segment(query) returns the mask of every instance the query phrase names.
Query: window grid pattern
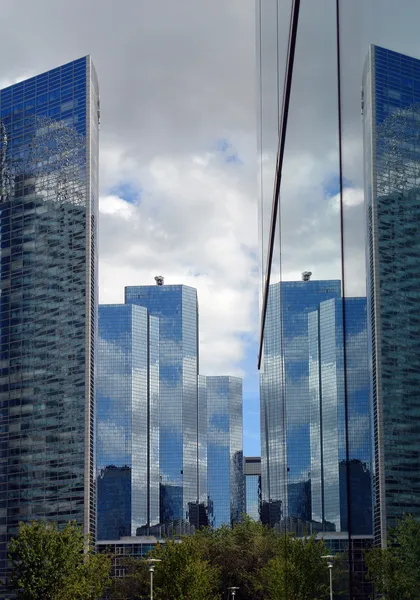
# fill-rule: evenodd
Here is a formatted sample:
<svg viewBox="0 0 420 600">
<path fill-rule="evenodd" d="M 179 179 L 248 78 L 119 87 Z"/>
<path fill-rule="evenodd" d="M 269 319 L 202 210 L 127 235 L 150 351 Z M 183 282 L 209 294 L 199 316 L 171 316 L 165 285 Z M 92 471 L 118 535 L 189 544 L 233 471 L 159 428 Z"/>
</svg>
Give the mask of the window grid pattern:
<svg viewBox="0 0 420 600">
<path fill-rule="evenodd" d="M 97 115 L 99 103 L 97 79 L 90 57 L 85 57 L 0 91 L 0 172 L 1 284 L 0 431 L 2 451 L 0 458 L 0 573 L 4 576 L 6 567 L 6 542 L 16 533 L 18 522 L 40 518 L 51 519 L 62 525 L 69 520 L 74 520 L 95 536 L 94 423 L 95 417 L 93 363 L 95 334 L 96 268 L 97 164 L 98 132 Z"/>
<path fill-rule="evenodd" d="M 312 519 L 317 522 L 322 522 L 325 530 L 348 531 L 352 534 L 372 535 L 372 495 L 371 418 L 369 402 L 369 379 L 366 298 L 346 298 L 326 301 L 321 303 L 318 310 L 309 315 L 308 323 L 310 344 L 311 375 L 310 379 L 311 401 L 311 463 Z M 344 366 L 343 302 L 346 328 L 346 366 Z M 344 393 L 344 374 L 346 378 L 347 400 Z M 347 401 L 347 423 L 345 400 Z"/>
<path fill-rule="evenodd" d="M 99 330 L 97 370 L 98 405 L 97 471 L 98 517 L 98 540 L 117 539 L 123 536 L 134 536 L 139 528 L 159 524 L 159 465 L 158 461 L 159 441 L 158 419 L 159 367 L 158 341 L 159 329 L 158 319 L 149 316 L 146 308 L 132 305 L 100 305 L 99 310 Z"/>
<path fill-rule="evenodd" d="M 182 522 L 190 523 L 190 513 L 195 516 L 198 497 L 198 477 L 197 454 L 198 432 L 198 315 L 197 293 L 195 289 L 181 285 L 135 286 L 125 288 L 125 300 L 127 304 L 135 304 L 147 307 L 151 315 L 159 318 L 160 384 L 160 502 L 161 524 L 167 524 Z"/>
<path fill-rule="evenodd" d="M 308 314 L 318 308 L 321 301 L 340 296 L 341 292 L 340 280 L 281 282 L 270 286 L 264 342 L 263 366 L 260 377 L 262 457 L 262 520 L 273 525 L 283 522 L 286 526 L 294 520 L 307 522 L 311 520 L 311 491 L 310 487 L 311 453 L 310 447 L 311 429 L 310 423 L 309 360 Z"/>
<path fill-rule="evenodd" d="M 244 510 L 243 442 L 242 435 L 242 379 L 229 376 L 206 376 L 207 402 L 208 440 L 207 468 L 209 525 L 216 528 L 226 525 L 233 525 L 239 521 Z"/>
<path fill-rule="evenodd" d="M 406 511 L 420 518 L 420 480 L 416 474 L 420 469 L 420 454 L 416 451 L 420 428 L 420 405 L 417 397 L 420 383 L 419 309 L 419 274 L 420 248 L 418 242 L 420 227 L 420 191 L 418 183 L 420 156 L 420 130 L 419 121 L 420 91 L 420 61 L 376 46 L 371 46 L 365 69 L 363 85 L 364 104 L 365 170 L 368 264 L 369 328 L 372 351 L 372 377 L 375 455 L 375 540 L 384 542 L 387 530 Z"/>
</svg>

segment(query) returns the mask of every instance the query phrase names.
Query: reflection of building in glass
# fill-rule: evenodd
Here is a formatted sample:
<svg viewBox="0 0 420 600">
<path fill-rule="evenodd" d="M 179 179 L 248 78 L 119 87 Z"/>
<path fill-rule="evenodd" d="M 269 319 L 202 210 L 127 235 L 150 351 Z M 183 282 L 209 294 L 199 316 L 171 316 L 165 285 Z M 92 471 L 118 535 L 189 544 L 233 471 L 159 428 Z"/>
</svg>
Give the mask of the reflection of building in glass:
<svg viewBox="0 0 420 600">
<path fill-rule="evenodd" d="M 271 285 L 266 319 L 263 362 L 260 379 L 261 400 L 262 520 L 273 525 L 283 520 L 285 524 L 288 518 L 311 522 L 310 478 L 311 473 L 309 367 L 308 354 L 308 313 L 317 309 L 321 301 L 340 296 L 341 286 L 339 281 L 312 281 L 283 282 Z"/>
<path fill-rule="evenodd" d="M 0 93 L 0 192 L 1 262 L 1 370 L 0 393 L 3 428 L 0 467 L 2 481 L 7 482 L 0 491 L 3 532 L 0 544 L 0 574 L 5 575 L 6 563 L 5 543 L 17 532 L 18 522 L 36 519 L 55 520 L 60 526 L 71 519 L 84 526 L 85 532 L 95 535 L 94 426 L 94 367 L 93 362 L 95 333 L 98 136 L 99 99 L 97 77 L 89 56 L 4 89 Z"/>
<path fill-rule="evenodd" d="M 207 401 L 208 442 L 207 451 L 207 484 L 209 503 L 208 511 L 209 525 L 217 528 L 224 524 L 235 524 L 239 521 L 244 510 L 242 416 L 242 380 L 236 377 L 226 376 L 205 376 Z"/>
<path fill-rule="evenodd" d="M 374 516 L 376 541 L 385 542 L 387 528 L 406 512 L 420 519 L 420 440 L 420 402 L 419 398 L 420 380 L 420 268 L 419 224 L 420 220 L 420 60 L 372 45 L 365 66 L 363 85 L 363 106 L 365 166 L 365 198 L 367 233 L 367 254 L 369 337 L 372 353 L 372 381 L 375 455 L 375 497 Z"/>
<path fill-rule="evenodd" d="M 372 534 L 371 457 L 371 438 L 369 400 L 369 383 L 366 302 L 365 298 L 328 299 L 320 304 L 319 309 L 308 314 L 309 348 L 309 382 L 311 401 L 310 407 L 312 520 L 334 526 L 335 531 L 349 531 L 353 534 Z M 345 319 L 345 340 L 344 335 L 343 315 Z"/>
<path fill-rule="evenodd" d="M 136 535 L 138 528 L 149 527 L 159 524 L 159 319 L 149 315 L 146 308 L 133 305 L 100 305 L 99 310 L 99 336 L 97 354 L 97 456 L 98 540 L 117 539 L 122 536 Z"/>
<path fill-rule="evenodd" d="M 201 417 L 198 412 L 198 311 L 197 294 L 194 288 L 181 285 L 163 285 L 163 280 L 157 280 L 157 285 L 126 287 L 125 292 L 125 300 L 127 304 L 134 304 L 146 307 L 151 315 L 159 317 L 160 405 L 160 482 L 161 488 L 160 501 L 161 524 L 190 522 L 190 507 L 199 503 L 199 481 L 200 473 L 198 457 L 198 427 Z M 196 517 L 201 512 L 195 508 L 193 512 Z"/>
<path fill-rule="evenodd" d="M 245 492 L 245 503 L 244 512 L 249 516 L 256 521 L 260 521 L 261 499 L 261 457 L 244 457 L 244 470 Z"/>
</svg>

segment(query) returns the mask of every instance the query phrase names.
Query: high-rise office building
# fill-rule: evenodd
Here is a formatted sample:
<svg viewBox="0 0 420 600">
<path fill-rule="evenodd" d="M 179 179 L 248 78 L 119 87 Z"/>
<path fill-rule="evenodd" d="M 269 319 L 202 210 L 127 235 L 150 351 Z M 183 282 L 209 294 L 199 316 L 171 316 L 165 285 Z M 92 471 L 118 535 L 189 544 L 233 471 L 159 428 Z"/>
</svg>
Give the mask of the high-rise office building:
<svg viewBox="0 0 420 600">
<path fill-rule="evenodd" d="M 140 528 L 149 528 L 159 524 L 159 318 L 148 315 L 146 307 L 131 305 L 99 305 L 99 316 L 97 362 L 97 535 L 97 540 L 116 540 L 124 536 L 136 536 Z"/>
<path fill-rule="evenodd" d="M 263 360 L 260 378 L 261 423 L 262 502 L 261 515 L 263 522 L 271 524 L 311 521 L 311 465 L 310 420 L 308 313 L 317 309 L 321 301 L 341 297 L 341 281 L 314 281 L 281 282 L 270 286 L 266 319 Z"/>
<path fill-rule="evenodd" d="M 245 501 L 244 512 L 249 516 L 256 521 L 260 521 L 261 499 L 261 457 L 244 457 L 244 485 Z"/>
<path fill-rule="evenodd" d="M 71 519 L 84 526 L 85 532 L 95 535 L 95 500 L 94 431 L 95 424 L 94 355 L 97 290 L 96 270 L 98 182 L 98 141 L 99 99 L 97 76 L 89 56 L 11 86 L 0 91 L 0 159 L 1 297 L 0 302 L 1 348 L 0 403 L 1 408 L 0 507 L 2 522 L 0 537 L 0 578 L 4 579 L 6 564 L 6 543 L 17 531 L 18 522 L 39 519 L 55 520 L 60 526 Z"/>
<path fill-rule="evenodd" d="M 162 524 L 181 523 L 198 525 L 192 521 L 201 513 L 197 507 L 199 500 L 199 482 L 200 472 L 198 456 L 198 439 L 200 416 L 198 410 L 198 310 L 197 293 L 195 289 L 184 285 L 163 285 L 163 278 L 157 277 L 155 286 L 134 286 L 125 288 L 125 300 L 127 304 L 134 304 L 146 307 L 150 315 L 159 317 L 160 391 L 160 511 Z"/>
<path fill-rule="evenodd" d="M 340 298 L 321 302 L 318 310 L 308 314 L 309 350 L 310 425 L 311 459 L 311 499 L 312 521 L 317 524 L 322 524 L 324 530 L 349 531 L 355 535 L 372 535 L 371 450 L 371 420 L 369 400 L 369 369 L 367 335 L 366 298 Z"/>
<path fill-rule="evenodd" d="M 208 501 L 207 478 L 207 457 L 208 453 L 207 446 L 208 438 L 207 409 L 207 396 L 206 377 L 202 375 L 198 375 L 198 440 L 197 449 L 198 471 L 198 499 L 197 506 L 190 505 L 190 521 L 197 527 L 208 526 Z M 195 509 L 198 514 L 191 514 Z"/>
<path fill-rule="evenodd" d="M 239 522 L 244 509 L 243 451 L 242 408 L 242 378 L 227 376 L 205 376 L 207 399 L 207 422 L 208 426 L 207 463 L 208 517 L 210 526 L 217 528 L 223 525 L 233 525 Z"/>
<path fill-rule="evenodd" d="M 385 543 L 387 530 L 405 513 L 411 513 L 420 520 L 420 443 L 419 439 L 420 423 L 420 268 L 420 190 L 418 176 L 420 165 L 420 129 L 419 114 L 420 92 L 420 60 L 372 45 L 365 64 L 363 80 L 363 100 L 365 185 L 365 200 L 367 231 L 367 261 L 369 338 L 372 355 L 372 379 L 375 467 L 375 494 L 374 517 L 376 541 Z"/>
</svg>

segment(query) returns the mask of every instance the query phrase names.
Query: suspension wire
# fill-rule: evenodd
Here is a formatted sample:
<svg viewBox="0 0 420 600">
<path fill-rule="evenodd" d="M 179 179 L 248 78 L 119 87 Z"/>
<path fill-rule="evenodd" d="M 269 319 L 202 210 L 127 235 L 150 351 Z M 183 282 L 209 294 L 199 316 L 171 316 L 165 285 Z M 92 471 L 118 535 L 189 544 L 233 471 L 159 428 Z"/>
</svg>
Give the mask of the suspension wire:
<svg viewBox="0 0 420 600">
<path fill-rule="evenodd" d="M 291 11 L 286 67 L 285 71 L 283 93 L 282 107 L 279 130 L 279 141 L 276 164 L 276 177 L 273 195 L 273 199 L 270 225 L 266 272 L 264 285 L 260 332 L 260 337 L 258 359 L 258 369 L 260 369 L 262 360 L 264 331 L 267 311 L 268 297 L 270 283 L 275 240 L 277 219 L 279 211 L 279 202 L 285 147 L 292 83 L 296 44 L 299 16 L 300 0 L 293 0 Z"/>
<path fill-rule="evenodd" d="M 344 395 L 345 423 L 346 465 L 346 487 L 348 543 L 349 591 L 350 600 L 353 600 L 353 563 L 352 540 L 351 536 L 352 528 L 350 504 L 351 496 L 350 460 L 349 439 L 349 417 L 348 394 L 347 367 L 347 327 L 346 320 L 345 265 L 344 222 L 344 213 L 343 156 L 342 119 L 342 98 L 341 75 L 341 50 L 340 27 L 340 0 L 336 0 L 336 39 L 337 73 L 338 143 L 339 179 L 340 234 L 341 268 L 342 290 L 342 300 L 341 305 L 343 329 L 343 373 Z"/>
</svg>

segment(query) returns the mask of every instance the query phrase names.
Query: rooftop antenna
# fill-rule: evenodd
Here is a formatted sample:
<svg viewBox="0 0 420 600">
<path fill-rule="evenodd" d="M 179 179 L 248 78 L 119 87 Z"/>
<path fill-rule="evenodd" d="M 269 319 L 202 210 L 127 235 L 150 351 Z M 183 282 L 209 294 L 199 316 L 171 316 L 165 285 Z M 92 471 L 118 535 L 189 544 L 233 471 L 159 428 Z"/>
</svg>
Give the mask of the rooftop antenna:
<svg viewBox="0 0 420 600">
<path fill-rule="evenodd" d="M 308 271 L 305 271 L 301 273 L 302 281 L 309 281 L 311 276 L 312 276 L 312 272 Z"/>
<path fill-rule="evenodd" d="M 164 284 L 164 277 L 162 275 L 158 275 L 154 277 L 156 284 L 156 285 L 161 286 Z"/>
</svg>

